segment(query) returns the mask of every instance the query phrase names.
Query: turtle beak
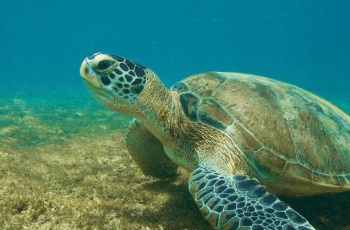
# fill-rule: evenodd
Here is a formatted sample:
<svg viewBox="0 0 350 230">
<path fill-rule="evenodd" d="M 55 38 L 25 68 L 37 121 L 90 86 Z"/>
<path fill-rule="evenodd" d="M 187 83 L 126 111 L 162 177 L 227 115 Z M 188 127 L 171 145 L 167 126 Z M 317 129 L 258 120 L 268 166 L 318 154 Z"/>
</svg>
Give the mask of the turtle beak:
<svg viewBox="0 0 350 230">
<path fill-rule="evenodd" d="M 101 88 L 102 86 L 100 82 L 99 83 L 98 78 L 92 70 L 91 67 L 91 61 L 90 57 L 86 57 L 88 58 L 85 58 L 81 65 L 80 70 L 80 74 L 84 80 L 88 81 L 90 83 L 94 86 L 98 88 Z"/>
<path fill-rule="evenodd" d="M 89 67 L 88 58 L 85 58 L 81 65 L 80 70 L 80 75 L 84 78 L 86 78 L 86 76 L 89 72 Z"/>
</svg>

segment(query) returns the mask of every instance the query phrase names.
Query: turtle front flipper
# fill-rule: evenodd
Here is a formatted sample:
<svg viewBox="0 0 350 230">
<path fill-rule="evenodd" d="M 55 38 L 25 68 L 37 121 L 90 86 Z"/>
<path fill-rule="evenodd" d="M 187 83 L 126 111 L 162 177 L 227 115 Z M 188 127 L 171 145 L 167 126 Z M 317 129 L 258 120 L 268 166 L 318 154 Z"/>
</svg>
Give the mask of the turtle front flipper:
<svg viewBox="0 0 350 230">
<path fill-rule="evenodd" d="M 189 183 L 189 189 L 197 205 L 205 217 L 215 229 L 273 229 L 290 230 L 294 229 L 301 230 L 314 229 L 307 220 L 287 205 L 281 201 L 274 195 L 267 192 L 265 187 L 260 185 L 258 180 L 239 175 L 229 176 L 221 174 L 209 168 L 204 165 L 200 165 L 192 172 Z"/>
<path fill-rule="evenodd" d="M 164 151 L 162 143 L 151 133 L 148 130 L 140 121 L 134 119 L 130 124 L 127 132 L 126 139 L 126 145 L 129 152 L 133 159 L 140 168 L 144 174 L 159 178 L 172 178 L 176 176 L 178 166 L 170 160 Z"/>
</svg>

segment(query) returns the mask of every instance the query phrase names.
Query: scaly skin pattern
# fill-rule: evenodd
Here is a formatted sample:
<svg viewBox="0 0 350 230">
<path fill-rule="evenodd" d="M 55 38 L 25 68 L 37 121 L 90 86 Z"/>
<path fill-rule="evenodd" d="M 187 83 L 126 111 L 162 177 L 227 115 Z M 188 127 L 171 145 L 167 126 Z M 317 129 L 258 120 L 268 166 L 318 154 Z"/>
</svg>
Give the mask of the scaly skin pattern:
<svg viewBox="0 0 350 230">
<path fill-rule="evenodd" d="M 247 229 L 264 230 L 268 229 L 273 230 L 301 230 L 314 229 L 305 218 L 292 209 L 286 204 L 281 201 L 274 195 L 267 192 L 265 187 L 260 185 L 256 179 L 251 179 L 246 176 L 237 175 L 229 176 L 220 174 L 214 170 L 209 168 L 204 165 L 201 165 L 192 172 L 189 184 L 189 189 L 198 207 L 204 216 L 215 229 Z"/>
<path fill-rule="evenodd" d="M 269 79 L 245 74 L 229 73 L 206 73 L 193 76 L 173 86 L 171 92 L 166 88 L 152 70 L 119 56 L 98 53 L 84 59 L 80 71 L 86 85 L 98 102 L 117 112 L 135 117 L 138 122 L 130 126 L 127 136 L 128 149 L 135 161 L 146 174 L 159 177 L 162 172 L 157 170 L 162 164 L 169 177 L 175 174 L 176 164 L 192 172 L 189 183 L 189 190 L 205 218 L 217 229 L 314 229 L 307 220 L 260 185 L 259 180 L 272 191 L 295 196 L 346 190 L 350 188 L 350 163 L 349 159 L 350 119 L 338 109 L 319 98 L 290 85 Z M 308 144 L 313 140 L 318 140 L 317 150 Z M 327 146 L 341 151 L 324 151 Z M 162 152 L 166 154 L 172 162 L 161 157 Z M 149 147 L 144 149 L 141 141 L 146 141 Z M 148 167 L 152 162 L 159 167 Z M 158 155 L 151 152 L 159 150 Z"/>
<path fill-rule="evenodd" d="M 177 92 L 167 90 L 156 75 L 151 71 L 147 70 L 147 86 L 144 91 L 138 96 L 138 102 L 143 109 L 142 116 L 135 115 L 150 131 L 155 136 L 163 143 L 165 151 L 170 159 L 179 165 L 190 171 L 194 170 L 200 162 L 205 162 L 218 171 L 224 173 L 230 173 L 245 174 L 250 170 L 243 159 L 243 154 L 227 133 L 217 129 L 207 124 L 191 122 L 184 113 L 180 102 L 179 95 Z"/>
<path fill-rule="evenodd" d="M 192 171 L 199 163 L 204 161 L 220 172 L 245 174 L 249 170 L 243 159 L 243 155 L 227 133 L 221 131 L 209 125 L 200 123 L 195 123 L 189 120 L 184 113 L 179 98 L 179 94 L 173 91 L 169 91 L 152 71 L 123 58 L 113 55 L 97 54 L 86 59 L 81 68 L 81 75 L 83 76 L 84 82 L 92 92 L 93 96 L 101 103 L 107 107 L 120 113 L 130 115 L 136 118 L 158 139 L 163 143 L 165 151 L 171 160 L 188 170 Z M 132 85 L 139 79 L 143 79 L 140 84 L 136 84 L 141 90 L 136 92 L 131 89 L 136 86 Z M 106 67 L 99 70 L 99 66 Z M 132 75 L 136 75 L 133 80 Z"/>
</svg>

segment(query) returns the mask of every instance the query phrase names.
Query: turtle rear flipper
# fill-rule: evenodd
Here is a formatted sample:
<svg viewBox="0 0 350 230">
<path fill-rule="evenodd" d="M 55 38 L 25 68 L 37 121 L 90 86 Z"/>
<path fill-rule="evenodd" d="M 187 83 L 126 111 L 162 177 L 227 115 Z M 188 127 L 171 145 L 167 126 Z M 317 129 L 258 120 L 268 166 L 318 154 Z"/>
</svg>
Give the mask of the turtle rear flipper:
<svg viewBox="0 0 350 230">
<path fill-rule="evenodd" d="M 134 119 L 130 124 L 127 132 L 126 139 L 126 145 L 129 152 L 133 159 L 140 168 L 144 174 L 159 178 L 172 178 L 176 176 L 178 166 L 169 159 L 165 153 L 163 148 L 163 144 L 151 133 L 148 130 L 140 121 Z"/>
<path fill-rule="evenodd" d="M 290 230 L 294 229 L 301 230 L 314 229 L 307 220 L 287 205 L 281 201 L 274 195 L 267 192 L 265 187 L 260 185 L 258 181 L 241 175 L 227 176 L 219 173 L 214 170 L 209 168 L 204 165 L 200 165 L 192 172 L 189 183 L 189 189 L 197 205 L 205 217 L 215 229 L 273 229 Z"/>
</svg>

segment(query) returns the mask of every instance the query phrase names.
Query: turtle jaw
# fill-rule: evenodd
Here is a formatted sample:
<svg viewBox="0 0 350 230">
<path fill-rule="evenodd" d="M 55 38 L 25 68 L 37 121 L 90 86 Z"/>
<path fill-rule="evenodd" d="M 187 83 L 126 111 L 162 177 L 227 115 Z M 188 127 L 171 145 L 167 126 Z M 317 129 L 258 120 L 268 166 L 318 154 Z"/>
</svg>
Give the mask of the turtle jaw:
<svg viewBox="0 0 350 230">
<path fill-rule="evenodd" d="M 92 66 L 91 60 L 97 55 L 100 53 L 98 53 L 86 58 L 85 58 L 81 65 L 80 70 L 80 74 L 84 83 L 87 87 L 94 98 L 96 100 L 104 106 L 113 110 L 116 110 L 117 107 L 121 107 L 116 103 L 115 96 L 112 92 L 109 92 L 109 90 L 104 88 L 99 79 L 98 75 L 93 71 Z"/>
<path fill-rule="evenodd" d="M 91 68 L 91 63 L 89 60 L 90 58 L 86 57 L 88 58 L 85 58 L 81 65 L 80 70 L 80 75 L 81 75 L 83 79 L 85 84 L 88 82 L 92 84 L 94 87 L 101 88 L 102 86 L 102 85 L 99 81 L 96 75 L 92 73 Z M 90 88 L 89 85 L 88 87 Z"/>
<path fill-rule="evenodd" d="M 105 91 L 103 87 L 95 73 L 92 71 L 90 59 L 91 60 L 95 55 L 93 55 L 93 56 L 85 58 L 81 65 L 80 72 L 80 76 L 81 74 L 84 83 L 88 88 L 93 97 L 99 102 L 107 107 L 111 107 L 110 106 L 106 106 L 113 103 L 113 97 L 110 93 Z"/>
</svg>

